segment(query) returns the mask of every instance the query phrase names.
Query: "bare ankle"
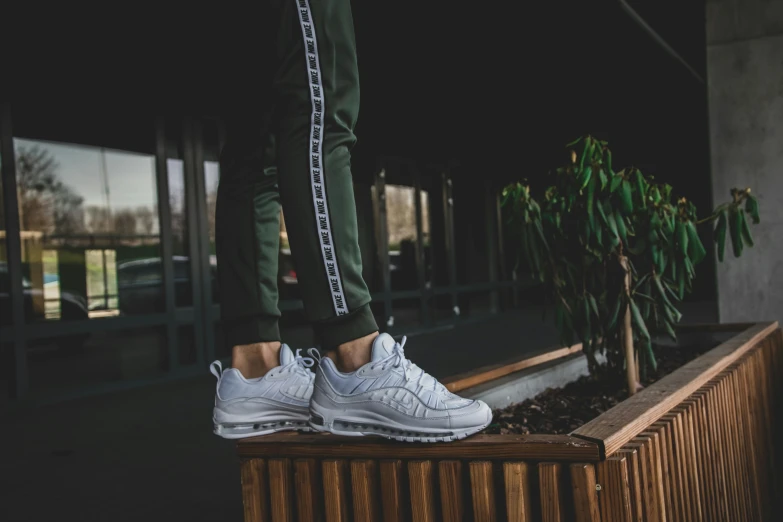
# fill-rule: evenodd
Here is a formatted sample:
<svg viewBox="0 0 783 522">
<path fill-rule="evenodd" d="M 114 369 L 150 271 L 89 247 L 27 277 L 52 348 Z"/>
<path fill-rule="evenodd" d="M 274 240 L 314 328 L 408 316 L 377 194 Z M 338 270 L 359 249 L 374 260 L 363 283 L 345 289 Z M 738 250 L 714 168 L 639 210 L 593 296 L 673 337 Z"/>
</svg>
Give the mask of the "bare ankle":
<svg viewBox="0 0 783 522">
<path fill-rule="evenodd" d="M 378 331 L 366 336 L 342 344 L 334 350 L 328 352 L 327 356 L 333 360 L 339 371 L 346 373 L 352 372 L 371 361 L 371 350 L 373 342 L 378 335 Z"/>
<path fill-rule="evenodd" d="M 272 342 L 265 342 L 234 346 L 232 350 L 232 367 L 240 371 L 243 376 L 248 379 L 260 377 L 266 374 L 272 368 L 279 366 L 279 362 L 281 342 L 276 341 Z"/>
</svg>

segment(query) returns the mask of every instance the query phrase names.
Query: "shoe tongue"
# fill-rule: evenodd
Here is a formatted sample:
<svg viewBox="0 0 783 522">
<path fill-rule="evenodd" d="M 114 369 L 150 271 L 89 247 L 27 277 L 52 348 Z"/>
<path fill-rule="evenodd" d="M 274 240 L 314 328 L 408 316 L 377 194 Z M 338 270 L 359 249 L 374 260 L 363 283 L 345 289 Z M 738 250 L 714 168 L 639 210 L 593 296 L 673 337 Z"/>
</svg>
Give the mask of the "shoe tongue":
<svg viewBox="0 0 783 522">
<path fill-rule="evenodd" d="M 284 366 L 289 364 L 295 360 L 295 356 L 293 352 L 287 344 L 282 344 L 280 350 L 280 365 Z"/>
<path fill-rule="evenodd" d="M 388 333 L 382 333 L 377 336 L 372 345 L 371 360 L 376 361 L 387 358 L 391 355 L 396 342 Z"/>
</svg>

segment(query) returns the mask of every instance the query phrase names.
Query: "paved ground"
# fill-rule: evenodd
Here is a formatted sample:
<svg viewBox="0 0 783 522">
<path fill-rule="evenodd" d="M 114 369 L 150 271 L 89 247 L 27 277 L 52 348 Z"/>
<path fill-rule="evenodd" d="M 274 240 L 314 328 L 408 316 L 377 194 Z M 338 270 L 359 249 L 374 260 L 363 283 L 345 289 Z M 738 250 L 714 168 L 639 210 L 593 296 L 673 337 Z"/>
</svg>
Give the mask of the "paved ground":
<svg viewBox="0 0 783 522">
<path fill-rule="evenodd" d="M 210 419 L 215 380 L 205 372 L 203 377 L 97 397 L 81 399 L 36 409 L 2 420 L 0 433 L 0 521 L 14 522 L 68 520 L 110 522 L 139 521 L 242 522 L 242 513 L 238 466 L 233 443 L 212 436 Z M 552 345 L 555 337 L 549 322 L 542 323 L 538 313 L 516 311 L 497 316 L 483 323 L 463 325 L 451 330 L 410 338 L 405 348 L 409 356 L 439 378 Z M 710 320 L 709 313 L 687 314 L 692 321 Z"/>
</svg>

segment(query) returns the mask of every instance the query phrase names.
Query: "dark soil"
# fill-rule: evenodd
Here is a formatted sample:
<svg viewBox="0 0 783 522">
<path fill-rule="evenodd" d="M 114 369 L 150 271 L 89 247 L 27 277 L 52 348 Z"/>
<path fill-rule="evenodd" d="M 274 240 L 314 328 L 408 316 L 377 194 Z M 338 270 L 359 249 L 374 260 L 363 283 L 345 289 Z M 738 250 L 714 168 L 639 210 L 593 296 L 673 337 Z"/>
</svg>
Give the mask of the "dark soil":
<svg viewBox="0 0 783 522">
<path fill-rule="evenodd" d="M 602 378 L 582 377 L 562 388 L 550 388 L 535 397 L 499 410 L 495 410 L 493 422 L 484 432 L 492 434 L 567 434 L 603 413 L 628 397 L 625 379 L 621 378 Z M 643 385 L 648 386 L 683 365 L 714 347 L 716 343 L 701 343 L 678 347 L 654 347 L 659 367 L 656 372 L 648 371 L 647 379 L 643 379 Z"/>
</svg>

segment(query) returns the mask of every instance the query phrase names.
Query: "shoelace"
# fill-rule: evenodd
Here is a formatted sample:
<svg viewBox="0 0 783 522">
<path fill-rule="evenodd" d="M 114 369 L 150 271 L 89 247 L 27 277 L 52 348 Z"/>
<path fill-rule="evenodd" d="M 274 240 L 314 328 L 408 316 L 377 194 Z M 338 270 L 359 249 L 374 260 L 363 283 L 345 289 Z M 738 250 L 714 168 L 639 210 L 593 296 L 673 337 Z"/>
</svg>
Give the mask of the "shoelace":
<svg viewBox="0 0 783 522">
<path fill-rule="evenodd" d="M 300 373 L 310 380 L 314 379 L 314 373 L 308 370 L 315 365 L 315 359 L 310 357 L 305 357 L 301 356 L 302 349 L 297 349 L 295 355 L 295 359 L 290 363 L 280 369 L 279 372 L 293 372 Z"/>
<path fill-rule="evenodd" d="M 404 336 L 400 342 L 396 342 L 389 356 L 374 363 L 370 366 L 371 370 L 380 365 L 384 370 L 393 360 L 393 367 L 402 367 L 404 376 L 407 382 L 410 382 L 416 378 L 416 384 L 420 385 L 422 379 L 428 377 L 433 381 L 432 390 L 435 391 L 440 387 L 444 387 L 435 378 L 425 372 L 405 357 L 404 350 L 404 346 L 408 337 Z M 415 373 L 418 370 L 418 374 Z"/>
</svg>

